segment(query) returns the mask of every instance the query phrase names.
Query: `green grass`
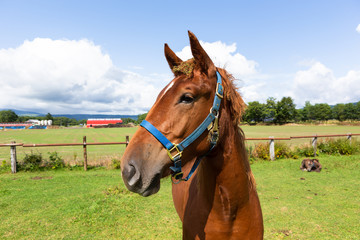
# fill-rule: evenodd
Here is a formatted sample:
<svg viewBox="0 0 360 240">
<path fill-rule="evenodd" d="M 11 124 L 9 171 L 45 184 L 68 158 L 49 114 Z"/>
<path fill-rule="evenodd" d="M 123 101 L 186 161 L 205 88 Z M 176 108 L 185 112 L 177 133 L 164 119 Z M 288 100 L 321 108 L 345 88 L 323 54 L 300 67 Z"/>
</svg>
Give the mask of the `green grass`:
<svg viewBox="0 0 360 240">
<path fill-rule="evenodd" d="M 165 179 L 160 193 L 147 199 L 126 190 L 121 180 L 120 171 L 97 169 L 86 172 L 80 171 L 54 171 L 31 173 L 4 174 L 0 175 L 0 236 L 4 239 L 177 239 L 181 231 L 181 225 L 172 204 L 170 179 Z"/>
<path fill-rule="evenodd" d="M 0 174 L 0 236 L 4 239 L 181 239 L 181 225 L 172 203 L 170 179 L 164 179 L 159 193 L 147 198 L 128 192 L 123 185 L 119 170 L 106 170 L 99 167 L 86 172 L 76 170 L 72 171 L 66 170 L 26 173 L 22 172 L 16 174 L 4 173 Z M 255 162 L 252 166 L 263 211 L 265 230 L 265 239 L 357 239 L 360 234 L 360 177 L 359 173 L 360 163 L 360 155 L 331 157 L 333 156 L 319 157 L 324 169 L 319 173 L 303 172 L 299 170 L 301 160 L 280 160 L 272 162 L 267 161 Z"/>
<path fill-rule="evenodd" d="M 359 173 L 360 163 L 360 155 L 338 157 L 328 156 L 319 158 L 323 168 L 320 173 L 312 172 L 304 172 L 299 170 L 301 160 L 280 160 L 273 162 L 258 162 L 252 165 L 252 168 L 256 179 L 264 217 L 265 229 L 265 239 L 358 239 L 360 232 L 359 224 L 360 220 L 360 177 Z"/>
</svg>

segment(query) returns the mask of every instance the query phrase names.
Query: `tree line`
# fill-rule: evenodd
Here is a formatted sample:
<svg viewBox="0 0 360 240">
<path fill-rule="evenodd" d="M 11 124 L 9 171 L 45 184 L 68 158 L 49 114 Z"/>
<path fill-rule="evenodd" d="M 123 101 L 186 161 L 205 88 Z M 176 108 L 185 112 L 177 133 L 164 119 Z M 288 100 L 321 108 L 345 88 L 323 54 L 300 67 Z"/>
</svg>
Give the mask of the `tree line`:
<svg viewBox="0 0 360 240">
<path fill-rule="evenodd" d="M 49 113 L 48 113 L 44 116 L 35 116 L 37 117 L 31 116 L 18 116 L 14 111 L 10 110 L 2 110 L 4 111 L 0 111 L 0 122 L 4 123 L 5 122 L 17 122 L 22 123 L 28 121 L 29 119 L 46 120 L 52 120 L 53 124 L 53 125 L 64 126 L 69 126 L 73 125 L 86 124 L 86 120 L 79 120 L 79 121 L 73 118 L 61 117 L 54 117 Z"/>
<path fill-rule="evenodd" d="M 360 101 L 356 103 L 349 103 L 345 104 L 341 103 L 331 106 L 325 103 L 320 103 L 312 105 L 308 100 L 303 108 L 297 109 L 293 99 L 290 97 L 284 97 L 279 101 L 272 97 L 269 97 L 266 101 L 266 103 L 261 103 L 257 101 L 249 102 L 246 110 L 243 116 L 243 121 L 244 121 L 250 124 L 265 123 L 269 123 L 282 124 L 292 122 L 326 121 L 332 119 L 342 121 L 348 120 L 352 121 L 356 120 L 360 120 Z"/>
</svg>

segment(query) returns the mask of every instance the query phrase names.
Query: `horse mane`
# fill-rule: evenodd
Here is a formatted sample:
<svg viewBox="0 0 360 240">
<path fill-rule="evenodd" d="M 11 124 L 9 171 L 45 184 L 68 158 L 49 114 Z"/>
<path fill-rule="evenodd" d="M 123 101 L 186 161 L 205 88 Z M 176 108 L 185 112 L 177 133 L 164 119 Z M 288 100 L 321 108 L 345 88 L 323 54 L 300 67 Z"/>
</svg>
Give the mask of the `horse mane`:
<svg viewBox="0 0 360 240">
<path fill-rule="evenodd" d="M 216 68 L 222 76 L 223 77 L 224 97 L 226 101 L 230 102 L 230 112 L 232 120 L 234 125 L 239 125 L 241 121 L 242 114 L 245 112 L 246 106 L 246 105 L 243 100 L 239 93 L 237 88 L 234 83 L 236 81 L 234 77 L 229 73 L 225 70 L 220 68 Z"/>
<path fill-rule="evenodd" d="M 218 67 L 217 69 L 223 78 L 224 96 L 225 102 L 227 100 L 230 111 L 230 115 L 234 125 L 238 131 L 241 139 L 242 144 L 241 149 L 242 147 L 244 152 L 243 157 L 245 160 L 244 162 L 246 171 L 248 176 L 250 188 L 256 189 L 256 184 L 255 179 L 251 170 L 250 165 L 245 147 L 245 136 L 243 130 L 238 126 L 240 125 L 242 116 L 245 111 L 246 107 L 247 107 L 240 94 L 237 87 L 235 85 L 236 80 L 233 75 L 229 73 L 225 70 Z"/>
</svg>

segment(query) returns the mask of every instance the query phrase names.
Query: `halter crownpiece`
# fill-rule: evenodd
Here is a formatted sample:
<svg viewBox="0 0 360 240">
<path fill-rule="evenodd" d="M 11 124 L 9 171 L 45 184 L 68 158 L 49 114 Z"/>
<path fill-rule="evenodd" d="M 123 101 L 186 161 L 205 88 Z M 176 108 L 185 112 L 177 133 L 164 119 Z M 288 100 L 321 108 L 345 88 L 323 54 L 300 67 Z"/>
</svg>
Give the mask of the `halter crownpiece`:
<svg viewBox="0 0 360 240">
<path fill-rule="evenodd" d="M 173 143 L 168 140 L 160 131 L 149 122 L 145 120 L 141 122 L 140 126 L 145 128 L 149 132 L 167 149 L 168 156 L 175 164 L 169 168 L 173 171 L 172 177 L 177 181 L 173 183 L 178 183 L 181 181 L 188 181 L 198 166 L 202 158 L 209 154 L 216 145 L 218 138 L 218 119 L 220 106 L 223 95 L 222 79 L 220 73 L 216 70 L 217 79 L 216 90 L 212 108 L 211 107 L 210 112 L 203 122 L 187 137 L 183 141 L 178 144 Z M 182 153 L 186 147 L 187 147 L 199 137 L 207 129 L 210 133 L 210 148 L 208 152 L 204 155 L 197 158 L 187 177 L 183 179 L 183 173 L 181 169 L 181 161 Z"/>
</svg>

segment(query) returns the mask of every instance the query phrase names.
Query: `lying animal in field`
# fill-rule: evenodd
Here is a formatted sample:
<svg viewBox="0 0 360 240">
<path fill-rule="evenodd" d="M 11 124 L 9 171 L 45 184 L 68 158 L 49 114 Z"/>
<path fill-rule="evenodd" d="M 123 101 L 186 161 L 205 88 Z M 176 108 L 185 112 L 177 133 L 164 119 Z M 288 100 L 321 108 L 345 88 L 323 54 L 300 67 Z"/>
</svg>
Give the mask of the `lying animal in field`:
<svg viewBox="0 0 360 240">
<path fill-rule="evenodd" d="M 301 164 L 300 170 L 301 168 L 301 170 L 311 172 L 311 171 L 320 172 L 322 168 L 322 166 L 319 161 L 318 159 L 304 159 Z"/>
</svg>

